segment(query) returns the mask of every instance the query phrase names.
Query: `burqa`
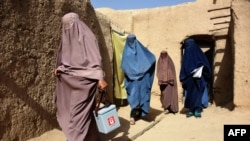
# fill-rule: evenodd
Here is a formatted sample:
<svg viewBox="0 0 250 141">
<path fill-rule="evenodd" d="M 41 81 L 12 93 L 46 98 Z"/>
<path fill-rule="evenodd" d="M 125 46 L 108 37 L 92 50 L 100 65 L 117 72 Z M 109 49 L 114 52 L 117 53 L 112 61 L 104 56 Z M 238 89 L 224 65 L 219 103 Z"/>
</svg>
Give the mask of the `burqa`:
<svg viewBox="0 0 250 141">
<path fill-rule="evenodd" d="M 87 25 L 80 20 L 77 14 L 73 13 L 69 13 L 64 15 L 62 19 L 63 27 L 61 41 L 57 57 L 56 67 L 56 71 L 60 73 L 57 78 L 56 89 L 56 95 L 55 100 L 57 108 L 57 113 L 56 113 L 58 122 L 63 132 L 66 136 L 69 141 L 98 141 L 98 132 L 93 113 L 95 106 L 95 95 L 97 88 L 98 80 L 102 80 L 104 76 L 103 75 L 101 57 L 98 44 L 96 39 L 94 35 Z"/>
<path fill-rule="evenodd" d="M 123 51 L 121 67 L 125 74 L 125 86 L 127 93 L 127 98 L 129 103 L 132 110 L 136 108 L 140 108 L 140 115 L 138 116 L 144 116 L 148 114 L 150 106 L 151 90 L 153 82 L 155 70 L 155 64 L 156 60 L 154 55 L 136 39 L 136 35 L 130 34 L 127 38 L 125 45 L 124 51 Z M 133 113 L 130 114 L 133 116 Z"/>
<path fill-rule="evenodd" d="M 188 117 L 189 116 L 196 115 L 194 116 L 201 117 L 200 113 L 202 109 L 202 98 L 204 91 L 207 86 L 207 82 L 209 81 L 210 77 L 210 72 L 211 72 L 209 63 L 207 58 L 200 48 L 193 39 L 186 39 L 184 42 L 183 46 L 184 52 L 181 66 L 180 75 L 179 77 L 183 88 L 187 93 L 184 103 L 185 107 L 189 109 Z M 203 66 L 202 72 L 200 77 L 194 77 L 194 70 L 202 66 Z"/>
<path fill-rule="evenodd" d="M 176 75 L 175 66 L 171 58 L 167 52 L 165 50 L 160 53 L 160 56 L 157 63 L 157 72 L 158 84 L 160 88 L 161 94 L 160 99 L 163 109 L 167 112 L 173 113 L 177 113 L 179 109 L 178 108 L 178 97 L 177 82 Z"/>
</svg>

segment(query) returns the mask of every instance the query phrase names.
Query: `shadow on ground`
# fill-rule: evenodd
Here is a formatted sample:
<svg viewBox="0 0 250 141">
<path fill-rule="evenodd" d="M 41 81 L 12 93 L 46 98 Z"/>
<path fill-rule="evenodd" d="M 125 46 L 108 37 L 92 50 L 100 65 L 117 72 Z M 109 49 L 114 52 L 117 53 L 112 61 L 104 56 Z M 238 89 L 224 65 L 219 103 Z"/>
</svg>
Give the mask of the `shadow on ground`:
<svg viewBox="0 0 250 141">
<path fill-rule="evenodd" d="M 151 123 L 153 124 L 156 120 L 158 115 L 159 116 L 162 112 L 161 110 L 155 109 L 151 107 L 149 113 L 146 118 L 140 119 L 139 119 L 135 122 L 140 122 L 140 124 L 130 125 L 129 121 L 129 116 L 127 116 L 128 118 L 126 118 L 119 116 L 119 118 L 121 126 L 113 131 L 107 134 L 100 133 L 100 135 L 101 141 L 131 141 L 135 139 L 138 135 L 138 134 L 142 134 L 141 132 L 150 127 Z M 128 115 L 129 115 L 130 110 L 127 109 Z"/>
</svg>

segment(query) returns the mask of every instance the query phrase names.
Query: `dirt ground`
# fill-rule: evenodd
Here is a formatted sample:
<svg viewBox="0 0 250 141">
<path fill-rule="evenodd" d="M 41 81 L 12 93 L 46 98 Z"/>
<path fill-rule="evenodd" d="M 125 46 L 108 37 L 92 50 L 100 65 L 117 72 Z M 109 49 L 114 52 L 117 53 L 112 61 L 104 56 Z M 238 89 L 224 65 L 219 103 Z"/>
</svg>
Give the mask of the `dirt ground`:
<svg viewBox="0 0 250 141">
<path fill-rule="evenodd" d="M 121 126 L 119 129 L 114 131 L 107 135 L 101 134 L 102 141 L 126 141 L 130 140 L 139 141 L 154 141 L 152 140 L 165 141 L 165 140 L 174 141 L 223 141 L 223 129 L 225 124 L 246 124 L 250 125 L 250 112 L 249 107 L 245 107 L 237 106 L 233 111 L 229 111 L 228 109 L 217 107 L 213 104 L 207 108 L 203 110 L 202 117 L 198 119 L 194 117 L 186 118 L 185 113 L 186 109 L 183 109 L 183 105 L 181 101 L 179 103 L 180 108 L 180 112 L 174 115 L 172 114 L 164 114 L 162 111 L 159 99 L 159 95 L 155 94 L 152 94 L 151 103 L 151 110 L 147 120 L 138 120 L 135 125 L 130 126 L 128 114 L 130 109 L 129 106 L 121 107 L 118 110 L 118 114 L 120 118 Z M 66 139 L 63 133 L 58 129 L 53 130 L 49 131 L 38 137 L 28 140 L 29 141 L 65 141 Z"/>
<path fill-rule="evenodd" d="M 172 115 L 167 115 L 157 124 L 147 132 L 143 135 L 137 138 L 136 141 L 147 141 L 156 140 L 163 141 L 167 140 L 174 141 L 224 141 L 224 125 L 229 124 L 241 124 L 246 125 L 244 124 L 250 125 L 250 114 L 249 109 L 245 108 L 239 107 L 232 111 L 211 105 L 211 106 L 204 110 L 203 115 L 202 113 L 202 118 L 198 119 L 194 117 L 186 118 L 184 114 Z"/>
</svg>

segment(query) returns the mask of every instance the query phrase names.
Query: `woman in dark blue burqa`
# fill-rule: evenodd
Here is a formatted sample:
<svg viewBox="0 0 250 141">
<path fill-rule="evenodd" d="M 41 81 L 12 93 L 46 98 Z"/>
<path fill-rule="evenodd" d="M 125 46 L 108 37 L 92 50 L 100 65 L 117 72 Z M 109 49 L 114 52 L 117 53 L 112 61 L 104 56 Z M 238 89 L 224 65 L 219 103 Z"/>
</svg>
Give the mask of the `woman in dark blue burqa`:
<svg viewBox="0 0 250 141">
<path fill-rule="evenodd" d="M 202 97 L 206 87 L 210 78 L 210 74 L 211 72 L 209 63 L 207 58 L 200 48 L 195 42 L 193 39 L 186 39 L 184 42 L 183 47 L 184 51 L 181 68 L 180 73 L 180 80 L 182 83 L 183 90 L 186 91 L 185 103 L 184 101 L 185 108 L 188 108 L 189 110 L 187 117 L 193 116 L 197 117 L 201 117 L 202 105 Z M 201 75 L 197 75 L 195 69 L 199 68 L 200 66 L 201 68 Z"/>
<path fill-rule="evenodd" d="M 150 106 L 150 102 L 151 90 L 153 82 L 155 70 L 155 65 L 156 59 L 154 55 L 137 40 L 135 35 L 131 34 L 127 36 L 127 38 L 125 46 L 122 57 L 122 61 L 121 66 L 125 74 L 125 86 L 127 93 L 127 99 L 129 103 L 131 108 L 131 112 L 130 115 L 131 119 L 130 124 L 134 124 L 136 119 L 137 118 L 146 116 L 148 114 Z"/>
</svg>

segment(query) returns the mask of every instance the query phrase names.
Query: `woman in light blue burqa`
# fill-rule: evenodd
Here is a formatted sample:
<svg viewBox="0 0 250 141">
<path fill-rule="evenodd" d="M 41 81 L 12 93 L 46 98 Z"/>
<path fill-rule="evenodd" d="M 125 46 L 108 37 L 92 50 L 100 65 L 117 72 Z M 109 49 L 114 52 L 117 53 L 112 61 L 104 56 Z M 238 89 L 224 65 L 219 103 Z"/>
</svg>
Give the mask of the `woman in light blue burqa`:
<svg viewBox="0 0 250 141">
<path fill-rule="evenodd" d="M 125 76 L 125 86 L 127 93 L 127 99 L 130 105 L 131 109 L 130 118 L 131 116 L 130 123 L 131 124 L 135 124 L 135 120 L 136 120 L 141 117 L 145 117 L 149 112 L 150 104 L 151 90 L 153 82 L 155 70 L 155 65 L 156 59 L 154 55 L 136 39 L 136 35 L 131 34 L 126 37 L 128 38 L 127 39 L 125 45 L 124 51 L 123 51 L 121 67 L 124 72 Z"/>
</svg>

